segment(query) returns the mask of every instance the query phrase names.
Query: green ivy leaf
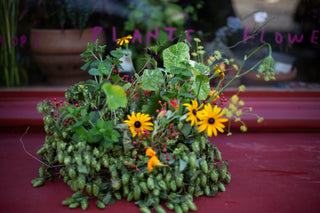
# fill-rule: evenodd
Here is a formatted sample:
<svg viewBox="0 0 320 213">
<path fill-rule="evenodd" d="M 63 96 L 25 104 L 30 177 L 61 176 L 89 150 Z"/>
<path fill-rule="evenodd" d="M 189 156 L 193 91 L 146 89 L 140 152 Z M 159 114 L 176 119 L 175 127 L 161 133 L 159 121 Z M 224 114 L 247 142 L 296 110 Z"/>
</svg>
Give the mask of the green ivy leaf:
<svg viewBox="0 0 320 213">
<path fill-rule="evenodd" d="M 146 69 L 143 74 L 142 81 L 142 89 L 147 90 L 153 91 L 157 91 L 159 88 L 164 82 L 164 80 L 163 75 L 161 71 L 157 69 L 152 70 Z"/>
<path fill-rule="evenodd" d="M 124 90 L 121 86 L 116 85 L 112 85 L 109 83 L 107 83 L 103 85 L 103 89 L 106 94 L 107 101 L 108 107 L 110 110 L 114 110 L 120 107 L 125 107 L 127 104 L 127 98 L 126 94 Z"/>
<path fill-rule="evenodd" d="M 189 52 L 189 48 L 187 44 L 180 42 L 176 44 L 172 46 L 171 46 L 163 51 L 163 58 L 164 66 L 170 73 L 171 71 L 171 66 L 175 66 L 177 67 L 181 66 L 180 62 L 185 62 L 189 63 L 190 57 Z"/>
</svg>

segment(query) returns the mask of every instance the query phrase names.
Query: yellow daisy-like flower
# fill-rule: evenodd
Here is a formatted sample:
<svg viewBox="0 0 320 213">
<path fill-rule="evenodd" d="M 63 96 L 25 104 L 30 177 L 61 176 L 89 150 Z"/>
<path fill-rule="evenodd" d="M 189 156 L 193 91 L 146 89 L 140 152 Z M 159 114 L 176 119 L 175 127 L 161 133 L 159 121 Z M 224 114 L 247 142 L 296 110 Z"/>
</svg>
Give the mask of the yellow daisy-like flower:
<svg viewBox="0 0 320 213">
<path fill-rule="evenodd" d="M 220 79 L 224 79 L 225 75 L 224 71 L 225 69 L 225 65 L 223 64 L 219 65 L 215 65 L 214 68 L 215 72 L 217 72 Z"/>
<path fill-rule="evenodd" d="M 146 155 L 150 157 L 149 161 L 147 163 L 148 170 L 151 172 L 153 171 L 153 167 L 160 166 L 166 166 L 162 164 L 161 164 L 159 160 L 156 155 L 156 154 L 152 148 L 148 148 L 146 151 Z"/>
<path fill-rule="evenodd" d="M 116 40 L 118 42 L 115 44 L 122 46 L 124 44 L 125 44 L 129 43 L 132 39 L 133 37 L 131 35 L 127 35 L 129 36 L 126 36 Z"/>
<path fill-rule="evenodd" d="M 212 90 L 209 94 L 208 96 L 210 97 L 214 97 L 218 92 L 217 92 L 214 90 Z M 217 100 L 219 97 L 219 95 L 217 95 L 212 101 L 212 102 Z"/>
<path fill-rule="evenodd" d="M 224 114 L 220 107 L 214 106 L 213 110 L 211 104 L 207 104 L 202 111 L 199 112 L 198 117 L 200 121 L 198 123 L 199 126 L 198 129 L 199 132 L 202 132 L 206 130 L 208 136 L 211 137 L 213 133 L 216 137 L 217 135 L 217 131 L 221 132 L 222 133 L 224 132 L 223 128 L 226 128 L 224 124 L 221 123 L 226 122 L 229 120 L 226 118 L 222 118 L 220 117 Z"/>
<path fill-rule="evenodd" d="M 191 121 L 191 126 L 196 125 L 198 121 L 197 115 L 198 111 L 202 108 L 203 104 L 201 104 L 198 108 L 198 102 L 195 97 L 195 99 L 193 101 L 192 99 L 192 104 L 184 103 L 183 106 L 186 106 L 189 112 L 187 113 L 188 117 L 186 120 L 187 121 Z"/>
<path fill-rule="evenodd" d="M 129 115 L 127 116 L 129 120 L 125 120 L 124 123 L 128 124 L 128 125 L 133 137 L 135 137 L 138 133 L 138 137 L 139 136 L 145 132 L 147 130 L 153 130 L 153 123 L 150 122 L 151 119 L 149 115 L 147 114 L 137 113 L 137 115 L 135 115 L 135 111 L 134 113 L 133 111 L 131 116 Z"/>
</svg>

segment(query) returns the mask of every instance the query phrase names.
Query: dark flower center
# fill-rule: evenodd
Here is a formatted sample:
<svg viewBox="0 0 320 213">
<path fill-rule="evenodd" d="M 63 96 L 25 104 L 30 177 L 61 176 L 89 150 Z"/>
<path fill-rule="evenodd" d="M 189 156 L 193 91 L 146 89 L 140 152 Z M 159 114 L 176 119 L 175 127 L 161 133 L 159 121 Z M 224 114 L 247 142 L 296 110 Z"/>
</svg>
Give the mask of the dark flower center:
<svg viewBox="0 0 320 213">
<path fill-rule="evenodd" d="M 208 123 L 210 124 L 214 124 L 215 120 L 214 118 L 209 118 Z"/>
<path fill-rule="evenodd" d="M 140 121 L 136 121 L 134 124 L 134 125 L 136 128 L 140 128 L 141 126 L 141 122 Z"/>
<path fill-rule="evenodd" d="M 195 115 L 197 115 L 197 110 L 195 109 L 192 110 L 193 115 L 197 116 Z"/>
</svg>

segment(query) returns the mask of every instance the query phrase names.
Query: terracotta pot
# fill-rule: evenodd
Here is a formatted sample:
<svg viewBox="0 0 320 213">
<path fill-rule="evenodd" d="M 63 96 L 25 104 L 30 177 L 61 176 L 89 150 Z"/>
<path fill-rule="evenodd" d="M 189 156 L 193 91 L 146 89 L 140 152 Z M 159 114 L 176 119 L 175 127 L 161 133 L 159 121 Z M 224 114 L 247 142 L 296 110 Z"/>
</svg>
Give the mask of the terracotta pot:
<svg viewBox="0 0 320 213">
<path fill-rule="evenodd" d="M 50 85 L 72 85 L 80 81 L 89 79 L 90 77 L 88 73 L 80 69 L 84 63 L 79 55 L 86 50 L 88 43 L 92 43 L 94 38 L 94 28 L 84 29 L 82 33 L 77 29 L 60 30 L 40 29 L 32 29 L 30 35 L 30 43 L 33 53 L 33 60 L 37 63 L 40 68 L 46 75 Z M 102 45 L 105 43 L 105 37 L 104 32 L 101 32 L 96 36 L 99 40 L 99 44 Z"/>
</svg>

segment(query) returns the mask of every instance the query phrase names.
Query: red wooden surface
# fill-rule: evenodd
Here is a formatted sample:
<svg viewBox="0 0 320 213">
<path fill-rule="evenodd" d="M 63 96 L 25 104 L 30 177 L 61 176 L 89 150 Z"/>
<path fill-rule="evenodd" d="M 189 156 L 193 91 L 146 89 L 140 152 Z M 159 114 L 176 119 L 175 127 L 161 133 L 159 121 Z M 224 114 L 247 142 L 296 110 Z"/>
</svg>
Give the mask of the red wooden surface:
<svg viewBox="0 0 320 213">
<path fill-rule="evenodd" d="M 204 197 L 196 198 L 195 202 L 198 208 L 198 212 L 205 213 L 218 212 L 229 213 L 284 213 L 288 212 L 293 213 L 315 213 L 320 211 L 320 133 L 249 133 L 245 134 L 235 134 L 230 137 L 220 135 L 210 140 L 221 150 L 223 159 L 228 160 L 232 176 L 231 183 L 226 186 L 226 192 L 220 192 L 214 197 Z M 1 190 L 0 201 L 0 213 L 25 212 L 35 213 L 39 212 L 76 212 L 60 205 L 62 200 L 72 195 L 71 189 L 58 178 L 53 182 L 48 182 L 45 186 L 38 188 L 32 188 L 30 181 L 38 176 L 39 163 L 24 152 L 19 140 L 21 134 L 0 134 L 0 186 Z M 33 154 L 40 148 L 44 140 L 44 134 L 33 134 L 25 135 L 23 139 L 26 149 Z M 110 213 L 127 212 L 139 212 L 138 208 L 133 202 L 129 203 L 122 199 L 113 205 L 107 207 L 105 211 Z M 100 212 L 92 201 L 89 205 L 88 212 Z"/>
<path fill-rule="evenodd" d="M 229 160 L 230 170 L 232 177 L 231 183 L 226 186 L 227 191 L 223 193 L 218 193 L 216 197 L 203 197 L 195 199 L 199 212 L 222 212 L 231 213 L 244 212 L 248 213 L 265 212 L 281 213 L 320 212 L 320 91 L 294 91 L 288 90 L 274 91 L 250 90 L 240 95 L 248 106 L 252 106 L 255 112 L 266 119 L 262 124 L 257 124 L 254 117 L 244 117 L 250 133 L 236 133 L 229 137 L 222 135 L 212 138 L 211 142 L 218 146 L 224 159 Z M 63 89 L 30 90 L 0 91 L 0 186 L 1 190 L 0 199 L 0 213 L 23 212 L 70 212 L 73 211 L 61 205 L 62 200 L 71 196 L 72 192 L 66 184 L 58 178 L 53 182 L 47 183 L 44 187 L 32 188 L 30 181 L 38 176 L 38 169 L 41 164 L 25 153 L 18 139 L 29 125 L 29 134 L 23 138 L 27 150 L 33 154 L 42 146 L 44 139 L 42 118 L 36 111 L 37 102 L 55 97 L 59 99 L 63 99 Z M 111 206 L 107 207 L 106 212 L 139 212 L 137 206 L 122 200 Z M 92 201 L 89 207 L 89 212 L 100 212 Z M 230 97 L 234 91 L 226 91 L 225 96 Z M 233 129 L 238 130 L 237 125 L 233 124 Z"/>
</svg>

